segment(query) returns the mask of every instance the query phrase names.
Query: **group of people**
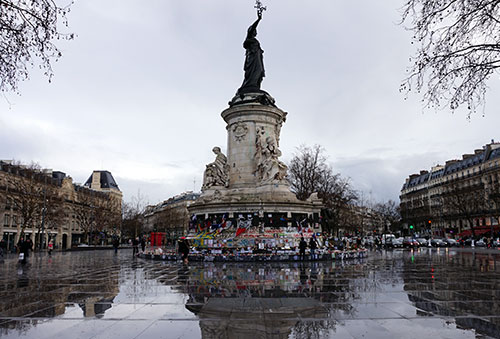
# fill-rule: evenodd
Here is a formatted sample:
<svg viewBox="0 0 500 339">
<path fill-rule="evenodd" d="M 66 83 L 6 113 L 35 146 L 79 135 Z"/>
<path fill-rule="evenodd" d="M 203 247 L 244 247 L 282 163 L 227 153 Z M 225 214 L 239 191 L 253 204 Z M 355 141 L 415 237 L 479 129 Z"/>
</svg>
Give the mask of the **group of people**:
<svg viewBox="0 0 500 339">
<path fill-rule="evenodd" d="M 307 246 L 308 248 L 309 246 L 311 259 L 314 260 L 315 258 L 315 250 L 317 249 L 318 245 L 317 241 L 316 241 L 315 237 L 311 237 L 308 245 L 307 243 L 303 237 L 301 237 L 301 239 L 299 243 L 299 252 L 301 260 L 305 260 Z"/>
<path fill-rule="evenodd" d="M 134 256 L 139 253 L 139 244 L 141 247 L 142 252 L 145 252 L 146 242 L 144 238 L 145 237 L 138 238 L 140 237 L 137 237 L 132 240 L 133 253 L 133 257 Z"/>
<path fill-rule="evenodd" d="M 19 243 L 18 241 L 17 247 L 19 254 L 19 261 L 24 265 L 27 261 L 28 256 L 29 258 L 29 254 L 33 249 L 33 243 L 31 239 L 30 238 L 24 239 L 25 238 L 20 238 Z"/>
</svg>

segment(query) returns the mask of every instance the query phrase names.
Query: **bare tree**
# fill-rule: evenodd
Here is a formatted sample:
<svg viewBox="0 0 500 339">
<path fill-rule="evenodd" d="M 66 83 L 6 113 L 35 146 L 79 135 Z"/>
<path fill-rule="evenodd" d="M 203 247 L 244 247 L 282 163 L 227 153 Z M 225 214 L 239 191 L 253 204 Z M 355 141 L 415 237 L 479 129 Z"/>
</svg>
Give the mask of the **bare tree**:
<svg viewBox="0 0 500 339">
<path fill-rule="evenodd" d="M 64 214 L 63 201 L 58 195 L 58 190 L 56 186 L 47 184 L 45 177 L 41 203 L 40 201 L 41 214 L 40 217 L 41 219 L 39 223 L 36 223 L 38 244 L 35 246 L 41 249 L 44 245 L 45 229 L 56 228 L 64 221 Z"/>
<path fill-rule="evenodd" d="M 325 231 L 332 232 L 335 228 L 347 226 L 352 218 L 352 214 L 353 210 L 350 205 L 357 199 L 357 193 L 353 190 L 349 179 L 342 178 L 340 174 L 335 174 L 331 166 L 326 162 L 327 158 L 324 154 L 325 150 L 320 146 L 309 147 L 302 145 L 292 159 L 289 166 L 290 179 L 292 191 L 294 191 L 298 199 L 303 200 L 307 199 L 312 193 L 317 192 L 319 198 L 321 198 L 325 207 L 323 214 L 323 227 Z"/>
<path fill-rule="evenodd" d="M 34 66 L 36 62 L 50 80 L 53 74 L 51 61 L 56 60 L 62 55 L 59 49 L 53 44 L 53 40 L 65 39 L 70 40 L 74 38 L 74 34 L 64 34 L 59 31 L 57 23 L 61 22 L 67 26 L 66 16 L 70 10 L 70 4 L 65 7 L 59 7 L 54 0 L 0 0 L 0 91 L 18 90 L 18 82 L 28 78 L 28 66 Z"/>
<path fill-rule="evenodd" d="M 130 202 L 123 203 L 122 208 L 122 235 L 126 237 L 132 238 L 136 237 L 143 232 L 144 222 L 144 214 L 147 204 L 144 196 L 142 196 L 139 191 L 138 194 L 132 198 Z"/>
<path fill-rule="evenodd" d="M 13 175 L 8 177 L 7 190 L 7 200 L 11 202 L 14 208 L 20 216 L 20 227 L 21 225 L 20 237 L 24 236 L 25 229 L 34 227 L 40 219 L 43 206 L 43 194 L 44 186 L 40 184 L 40 167 L 36 164 L 32 164 L 29 166 L 23 166 L 20 164 L 12 164 L 9 170 Z"/>
<path fill-rule="evenodd" d="M 444 0 L 440 1 L 418 0 L 406 0 L 403 10 L 402 21 L 411 23 L 408 28 L 414 33 L 413 39 L 415 43 L 419 45 L 416 56 L 410 59 L 413 63 L 409 71 L 409 75 L 400 88 L 404 91 L 409 92 L 415 87 L 419 92 L 425 87 L 424 101 L 428 107 L 439 107 L 444 103 L 453 110 L 464 104 L 469 109 L 468 117 L 480 106 L 484 104 L 488 78 L 497 70 L 500 64 L 500 1 L 496 0 Z"/>
<path fill-rule="evenodd" d="M 295 193 L 298 199 L 303 200 L 307 199 L 312 193 L 317 192 L 322 184 L 322 176 L 327 169 L 326 158 L 324 155 L 324 149 L 318 145 L 311 147 L 302 145 L 297 148 L 297 150 L 289 164 L 289 172 L 292 191 Z"/>
<path fill-rule="evenodd" d="M 117 229 L 121 223 L 121 211 L 119 207 L 119 202 L 107 193 L 100 193 L 107 196 L 96 200 L 94 206 L 95 231 L 106 234 L 106 236 L 109 232 L 113 232 L 115 235 Z"/>
<path fill-rule="evenodd" d="M 489 186 L 487 190 L 487 203 L 490 215 L 498 220 L 500 217 L 500 182 L 496 181 L 489 184 Z"/>
<path fill-rule="evenodd" d="M 90 236 L 94 229 L 96 224 L 95 211 L 96 206 L 94 204 L 96 200 L 91 197 L 92 191 L 85 189 L 83 189 L 78 192 L 78 201 L 73 209 L 76 221 L 78 225 L 84 232 L 83 240 L 89 244 L 91 243 Z"/>
<path fill-rule="evenodd" d="M 448 185 L 443 193 L 443 200 L 444 214 L 446 218 L 457 219 L 463 219 L 467 221 L 470 227 L 473 237 L 477 236 L 474 229 L 474 221 L 479 216 L 483 216 L 487 208 L 487 202 L 483 182 L 469 185 L 454 183 Z"/>
<path fill-rule="evenodd" d="M 383 227 L 385 232 L 398 230 L 401 221 L 400 208 L 398 204 L 392 200 L 389 200 L 386 202 L 379 203 L 374 206 L 374 211 L 379 219 Z"/>
</svg>

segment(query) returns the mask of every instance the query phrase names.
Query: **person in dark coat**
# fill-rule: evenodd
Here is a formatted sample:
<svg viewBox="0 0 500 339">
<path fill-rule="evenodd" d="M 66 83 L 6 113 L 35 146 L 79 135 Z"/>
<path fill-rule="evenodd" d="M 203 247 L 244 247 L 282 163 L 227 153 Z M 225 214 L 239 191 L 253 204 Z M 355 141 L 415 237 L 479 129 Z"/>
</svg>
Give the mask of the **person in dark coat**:
<svg viewBox="0 0 500 339">
<path fill-rule="evenodd" d="M 142 237 L 140 241 L 141 247 L 143 253 L 145 252 L 145 248 L 146 244 L 144 237 Z"/>
<path fill-rule="evenodd" d="M 120 245 L 118 237 L 115 237 L 113 241 L 113 246 L 115 254 L 116 254 L 119 246 Z"/>
<path fill-rule="evenodd" d="M 21 261 L 22 264 L 24 264 L 27 262 L 27 258 L 29 254 L 29 251 L 31 247 L 31 242 L 28 241 L 21 238 L 18 244 L 19 253 L 23 253 L 24 256 L 22 260 Z"/>
<path fill-rule="evenodd" d="M 178 252 L 181 254 L 183 262 L 186 264 L 188 263 L 189 248 L 189 244 L 185 238 L 186 237 L 181 237 L 178 243 Z"/>
<path fill-rule="evenodd" d="M 299 243 L 299 251 L 301 260 L 305 260 L 305 253 L 307 246 L 307 244 L 303 237 L 301 237 L 301 239 Z"/>
<path fill-rule="evenodd" d="M 132 242 L 133 248 L 133 255 L 134 257 L 137 253 L 138 254 L 139 239 L 138 238 L 134 238 Z"/>
<path fill-rule="evenodd" d="M 0 239 L 0 256 L 3 256 L 4 252 L 5 254 L 7 250 L 7 245 L 5 241 L 3 240 L 5 239 Z"/>
<path fill-rule="evenodd" d="M 311 260 L 314 260 L 315 258 L 315 249 L 317 248 L 317 244 L 315 238 L 313 237 L 315 236 L 311 237 L 309 244 L 310 252 L 311 256 Z"/>
</svg>

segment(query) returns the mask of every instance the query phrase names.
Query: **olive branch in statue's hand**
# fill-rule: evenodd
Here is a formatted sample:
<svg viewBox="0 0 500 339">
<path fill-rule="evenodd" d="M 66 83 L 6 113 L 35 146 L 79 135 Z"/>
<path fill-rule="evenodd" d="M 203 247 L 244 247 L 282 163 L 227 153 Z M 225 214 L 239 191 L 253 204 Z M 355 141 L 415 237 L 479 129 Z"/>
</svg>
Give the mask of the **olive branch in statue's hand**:
<svg viewBox="0 0 500 339">
<path fill-rule="evenodd" d="M 254 8 L 258 9 L 257 10 L 257 14 L 259 18 L 259 20 L 262 16 L 263 11 L 264 11 L 268 8 L 264 6 L 263 6 L 261 1 L 260 0 L 256 0 L 256 2 Z"/>
</svg>

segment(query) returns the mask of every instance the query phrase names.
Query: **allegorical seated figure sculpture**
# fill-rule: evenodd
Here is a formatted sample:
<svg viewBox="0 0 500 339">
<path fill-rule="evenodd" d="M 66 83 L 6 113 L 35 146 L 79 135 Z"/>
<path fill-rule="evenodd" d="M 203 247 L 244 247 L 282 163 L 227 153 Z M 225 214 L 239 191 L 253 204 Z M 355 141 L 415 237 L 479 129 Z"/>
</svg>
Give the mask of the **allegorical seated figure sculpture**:
<svg viewBox="0 0 500 339">
<path fill-rule="evenodd" d="M 217 186 L 228 187 L 228 177 L 229 167 L 227 163 L 227 159 L 225 155 L 221 151 L 220 147 L 214 147 L 212 151 L 216 154 L 216 159 L 211 163 L 207 164 L 204 174 L 204 179 L 202 189 L 207 189 L 213 186 Z"/>
<path fill-rule="evenodd" d="M 286 179 L 287 175 L 287 166 L 279 160 L 281 153 L 276 144 L 275 137 L 269 136 L 264 139 L 264 135 L 263 130 L 258 130 L 256 140 L 256 152 L 255 156 L 256 164 L 256 169 L 255 173 L 260 181 L 263 183 L 278 183 Z"/>
</svg>

